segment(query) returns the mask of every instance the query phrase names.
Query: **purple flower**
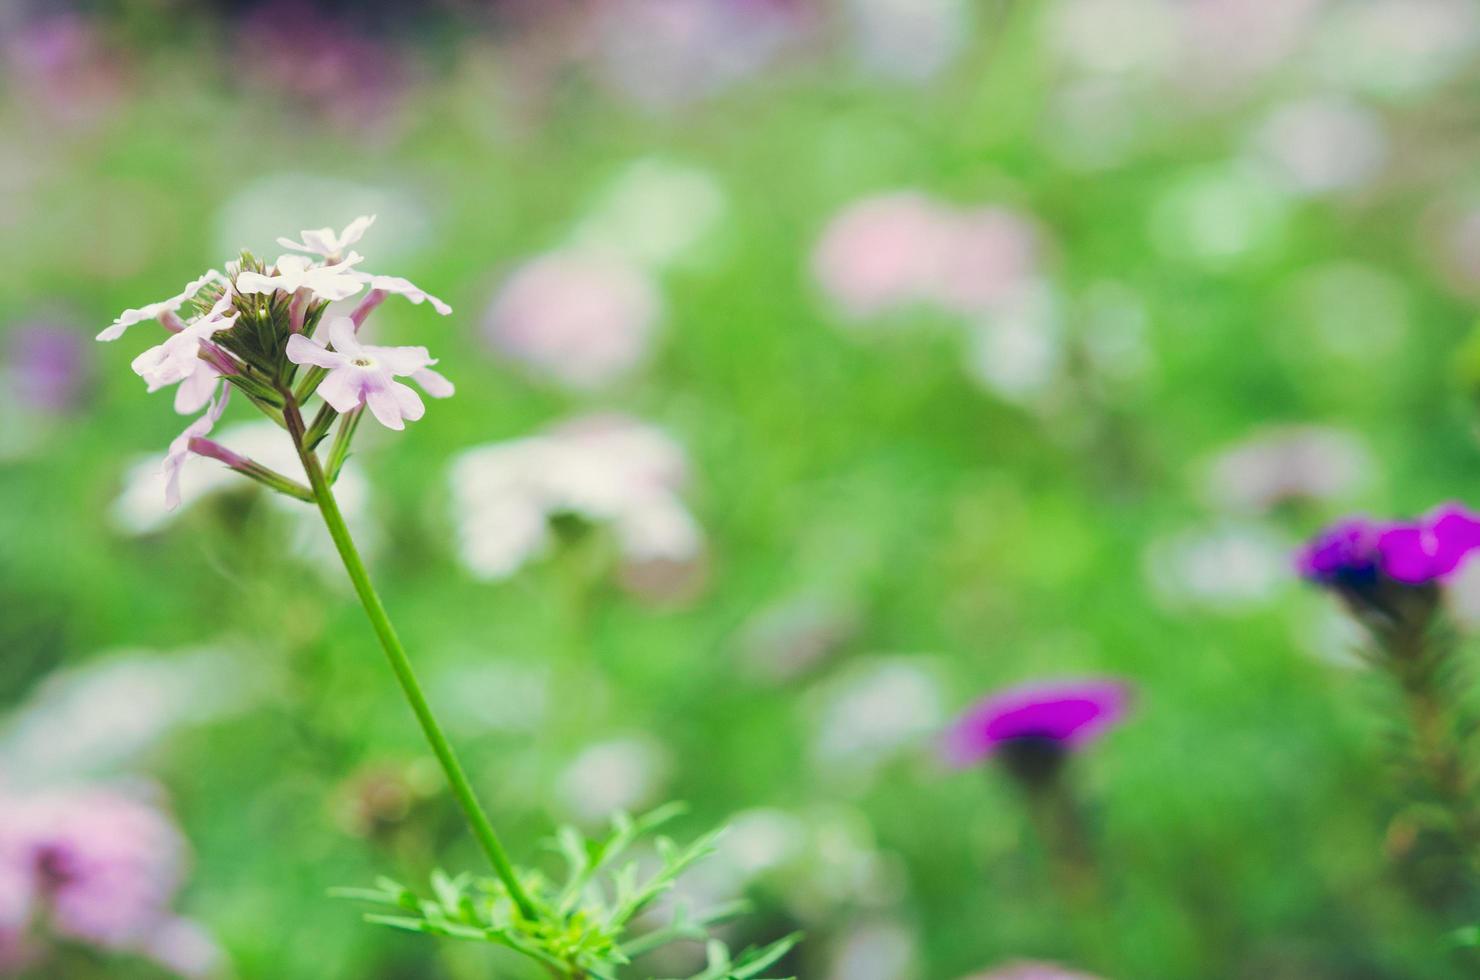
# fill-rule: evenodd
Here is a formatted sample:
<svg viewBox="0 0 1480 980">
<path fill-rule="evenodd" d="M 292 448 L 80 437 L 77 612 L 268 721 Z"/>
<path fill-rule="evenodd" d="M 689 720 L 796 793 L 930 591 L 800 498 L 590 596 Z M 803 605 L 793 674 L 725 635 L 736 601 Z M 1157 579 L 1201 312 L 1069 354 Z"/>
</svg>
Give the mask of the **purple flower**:
<svg viewBox="0 0 1480 980">
<path fill-rule="evenodd" d="M 1321 531 L 1296 555 L 1296 566 L 1302 577 L 1325 584 L 1368 582 L 1376 579 L 1379 562 L 1378 542 L 1384 530 L 1377 524 L 1361 516 L 1342 520 Z"/>
<path fill-rule="evenodd" d="M 1475 550 L 1480 547 L 1480 515 L 1473 514 L 1457 503 L 1447 503 L 1433 510 L 1416 522 L 1393 525 L 1384 530 L 1378 540 L 1381 571 L 1391 579 L 1413 585 L 1446 580 L 1453 575 Z"/>
<path fill-rule="evenodd" d="M 78 787 L 0 799 L 0 966 L 25 961 L 36 949 L 27 935 L 31 923 L 43 922 L 51 933 L 106 949 L 139 952 L 184 969 L 176 936 L 195 927 L 176 918 L 169 907 L 183 880 L 187 857 L 186 842 L 169 818 L 154 805 L 111 789 Z M 199 955 L 189 958 L 194 972 L 204 972 L 213 956 Z M 208 953 L 212 945 L 195 930 L 196 945 Z"/>
<path fill-rule="evenodd" d="M 13 334 L 8 345 L 6 372 L 19 400 L 28 407 L 47 413 L 58 414 L 74 408 L 88 386 L 89 364 L 80 333 L 59 325 L 36 324 L 21 328 Z"/>
<path fill-rule="evenodd" d="M 977 703 L 962 716 L 945 738 L 945 755 L 952 764 L 965 767 L 1000 752 L 1011 767 L 1019 754 L 1056 760 L 1101 735 L 1120 721 L 1129 707 L 1130 692 L 1126 684 L 1111 680 L 1085 680 L 1026 685 L 1001 691 Z"/>
<path fill-rule="evenodd" d="M 1358 589 L 1377 585 L 1379 577 L 1410 587 L 1445 581 L 1457 572 L 1471 554 L 1480 548 L 1480 517 L 1457 503 L 1448 503 L 1436 508 L 1416 521 L 1382 524 L 1363 518 L 1347 518 L 1323 530 L 1297 554 L 1296 565 L 1302 577 L 1341 589 Z"/>
</svg>

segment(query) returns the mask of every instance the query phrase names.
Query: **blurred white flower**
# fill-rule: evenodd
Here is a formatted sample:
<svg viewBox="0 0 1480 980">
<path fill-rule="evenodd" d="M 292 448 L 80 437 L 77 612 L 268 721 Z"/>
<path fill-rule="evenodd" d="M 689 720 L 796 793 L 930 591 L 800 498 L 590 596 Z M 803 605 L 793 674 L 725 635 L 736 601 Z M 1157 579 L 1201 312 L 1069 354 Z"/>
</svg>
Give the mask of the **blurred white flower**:
<svg viewBox="0 0 1480 980">
<path fill-rule="evenodd" d="M 205 723 L 243 711 L 260 693 L 261 676 L 246 672 L 239 660 L 223 651 L 211 649 L 166 655 L 139 652 L 123 652 L 50 674 L 31 696 L 0 723 L 0 783 L 24 786 L 111 770 L 147 751 L 178 727 Z"/>
<path fill-rule="evenodd" d="M 616 0 L 596 6 L 591 22 L 597 67 L 615 89 L 636 103 L 656 110 L 694 102 L 755 74 L 767 65 L 794 35 L 797 15 L 789 4 L 758 0 Z"/>
<path fill-rule="evenodd" d="M 853 927 L 835 946 L 828 974 L 829 980 L 914 980 L 920 975 L 918 961 L 918 940 L 915 933 L 896 921 L 878 921 Z"/>
<path fill-rule="evenodd" d="M 1370 0 L 1339 5 L 1332 11 L 1317 38 L 1314 60 L 1318 73 L 1333 82 L 1360 91 L 1393 98 L 1417 97 L 1445 80 L 1467 64 L 1480 40 L 1480 12 L 1470 0 Z"/>
<path fill-rule="evenodd" d="M 1152 240 L 1164 257 L 1215 270 L 1236 265 L 1258 250 L 1269 246 L 1283 237 L 1290 204 L 1287 196 L 1264 175 L 1246 166 L 1222 166 L 1196 171 L 1172 182 L 1152 209 L 1150 227 Z"/>
<path fill-rule="evenodd" d="M 1041 396 L 1060 376 L 1063 359 L 1063 340 L 1060 332 L 1056 296 L 1045 286 L 1002 312 L 982 318 L 968 327 L 967 369 L 972 378 L 1004 399 L 1017 403 L 1029 403 Z"/>
<path fill-rule="evenodd" d="M 1208 496 L 1216 504 L 1238 512 L 1262 513 L 1283 502 L 1294 500 L 1333 500 L 1352 495 L 1369 480 L 1374 467 L 1372 457 L 1359 438 L 1350 432 L 1329 427 L 1307 425 L 1268 428 L 1219 452 L 1209 463 L 1206 482 Z"/>
<path fill-rule="evenodd" d="M 1050 26 L 1050 42 L 1071 66 L 1091 73 L 1154 75 L 1163 74 L 1173 62 L 1178 50 L 1178 26 L 1173 5 L 1157 0 L 1068 0 L 1055 8 Z"/>
<path fill-rule="evenodd" d="M 1284 64 L 1301 50 L 1327 0 L 1178 0 L 1164 4 L 1174 11 L 1179 21 L 1178 58 L 1171 84 L 1199 92 L 1240 90 Z"/>
<path fill-rule="evenodd" d="M 1411 302 L 1404 281 L 1384 269 L 1347 260 L 1308 267 L 1291 280 L 1283 298 L 1295 322 L 1309 326 L 1296 348 L 1299 357 L 1307 358 L 1309 345 L 1303 341 L 1308 336 L 1324 354 L 1351 361 L 1379 361 L 1400 349 L 1411 329 Z"/>
<path fill-rule="evenodd" d="M 804 593 L 761 609 L 742 626 L 738 639 L 739 653 L 748 669 L 768 681 L 781 683 L 805 674 L 821 665 L 859 632 L 861 615 L 856 603 L 824 593 Z"/>
<path fill-rule="evenodd" d="M 584 749 L 558 774 L 555 789 L 558 798 L 572 818 L 587 825 L 603 822 L 616 810 L 633 811 L 652 804 L 660 795 L 670 767 L 668 752 L 649 736 L 633 736 L 594 744 Z"/>
<path fill-rule="evenodd" d="M 575 389 L 591 389 L 615 381 L 637 367 L 646 358 L 662 308 L 662 299 L 649 274 L 613 255 L 588 249 L 564 249 L 534 259 L 516 269 L 497 294 L 485 317 L 484 334 L 497 351 L 542 375 Z"/>
<path fill-rule="evenodd" d="M 1157 596 L 1170 605 L 1190 605 L 1215 611 L 1233 612 L 1267 601 L 1293 579 L 1292 544 L 1262 525 L 1228 522 L 1205 528 L 1191 529 L 1156 539 L 1145 550 L 1145 571 Z"/>
<path fill-rule="evenodd" d="M 938 729 L 944 715 L 941 687 L 932 667 L 917 657 L 892 657 L 858 663 L 839 677 L 829 679 L 810 698 L 809 715 L 817 720 L 811 748 L 815 764 L 822 772 L 867 770 L 928 737 Z"/>
<path fill-rule="evenodd" d="M 165 479 L 154 456 L 132 466 L 125 476 L 123 489 L 110 510 L 113 525 L 128 534 L 149 534 L 163 529 L 182 511 L 206 497 L 225 490 L 257 490 L 257 486 L 216 461 L 194 454 L 185 459 L 179 470 L 180 510 L 167 509 L 162 491 Z M 303 483 L 307 479 L 288 435 L 271 421 L 263 420 L 225 427 L 216 439 L 228 448 Z M 272 506 L 292 516 L 294 523 L 294 544 L 299 553 L 329 571 L 332 581 L 339 582 L 343 576 L 333 544 L 312 506 L 275 493 L 264 492 Z M 361 549 L 373 553 L 378 531 L 370 517 L 368 478 L 353 459 L 345 464 L 334 487 L 335 495 Z"/>
<path fill-rule="evenodd" d="M 723 218 L 727 205 L 725 193 L 711 173 L 651 157 L 634 162 L 623 169 L 590 213 L 577 226 L 570 239 L 575 247 L 619 256 L 641 267 L 657 270 L 679 261 L 702 242 Z"/>
<path fill-rule="evenodd" d="M 1386 137 L 1379 118 L 1370 109 L 1346 99 L 1316 98 L 1287 103 L 1274 111 L 1259 128 L 1254 139 L 1254 152 L 1271 170 L 1275 178 L 1292 191 L 1302 194 L 1320 194 L 1363 186 L 1379 173 L 1387 154 Z"/>
<path fill-rule="evenodd" d="M 432 685 L 437 693 L 435 700 L 449 727 L 470 733 L 493 731 L 513 733 L 534 732 L 545 717 L 549 702 L 549 670 L 547 665 L 524 660 L 490 659 L 481 653 L 474 662 L 464 662 L 435 676 Z"/>
<path fill-rule="evenodd" d="M 687 466 L 682 449 L 660 430 L 618 415 L 597 415 L 570 421 L 541 435 L 468 449 L 454 459 L 450 476 L 462 562 L 477 576 L 488 579 L 507 578 L 549 544 L 548 520 L 566 513 L 612 528 L 621 554 L 627 561 L 688 561 L 702 554 L 704 536 L 678 494 L 687 481 Z"/>
<path fill-rule="evenodd" d="M 926 81 L 948 67 L 964 48 L 972 32 L 970 5 L 964 0 L 845 0 L 844 7 L 852 34 L 855 57 L 867 71 L 889 78 L 912 82 Z"/>
</svg>

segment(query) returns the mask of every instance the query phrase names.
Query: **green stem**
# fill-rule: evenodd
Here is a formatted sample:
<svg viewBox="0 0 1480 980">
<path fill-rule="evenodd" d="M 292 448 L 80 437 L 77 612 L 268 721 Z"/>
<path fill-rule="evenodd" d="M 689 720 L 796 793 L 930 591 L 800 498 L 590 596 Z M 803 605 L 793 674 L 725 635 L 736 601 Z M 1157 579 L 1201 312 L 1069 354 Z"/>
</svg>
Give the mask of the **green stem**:
<svg viewBox="0 0 1480 980">
<path fill-rule="evenodd" d="M 322 516 L 349 576 L 385 652 L 404 694 L 445 774 L 452 789 L 477 839 L 520 912 L 529 920 L 537 917 L 534 905 L 520 884 L 504 848 L 427 701 L 404 648 L 371 581 L 349 532 L 318 458 L 304 443 L 305 427 L 297 405 L 290 399 L 284 414 Z"/>
</svg>

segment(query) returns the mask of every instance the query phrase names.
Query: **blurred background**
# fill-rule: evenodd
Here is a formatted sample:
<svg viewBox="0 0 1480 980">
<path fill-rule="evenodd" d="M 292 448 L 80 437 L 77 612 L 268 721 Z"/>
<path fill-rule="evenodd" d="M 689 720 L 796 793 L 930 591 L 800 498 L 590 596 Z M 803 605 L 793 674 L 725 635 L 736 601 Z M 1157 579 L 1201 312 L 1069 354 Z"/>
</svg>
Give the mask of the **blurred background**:
<svg viewBox="0 0 1480 980">
<path fill-rule="evenodd" d="M 359 249 L 371 270 L 406 276 L 455 307 L 449 318 L 392 298 L 370 322 L 376 342 L 427 344 L 460 390 L 400 435 L 365 430 L 339 488 L 393 616 L 492 813 L 525 864 L 553 861 L 540 844 L 561 821 L 596 829 L 611 810 L 688 800 L 680 837 L 732 822 L 722 853 L 683 882 L 686 895 L 754 900 L 758 912 L 728 932 L 737 945 L 806 930 L 786 969 L 808 980 L 956 980 L 1029 958 L 1117 978 L 1416 978 L 1460 976 L 1443 936 L 1456 923 L 1404 889 L 1405 811 L 1384 788 L 1387 688 L 1352 657 L 1356 633 L 1331 602 L 1294 581 L 1290 550 L 1324 519 L 1351 510 L 1405 514 L 1472 493 L 1478 346 L 1469 339 L 1480 282 L 1480 7 L 1466 0 L 682 0 L 0 3 L 0 824 L 27 799 L 82 800 L 104 838 L 124 833 L 90 793 L 145 806 L 177 932 L 149 956 L 70 945 L 14 957 L 0 971 L 34 977 L 471 978 L 532 975 L 498 951 L 371 928 L 326 889 L 481 864 L 312 512 L 192 463 L 180 511 L 164 511 L 157 459 L 185 422 L 127 369 L 154 337 L 146 323 L 110 347 L 90 339 L 120 311 L 163 297 L 245 246 L 272 258 L 276 236 L 378 214 Z M 1082 675 L 1125 678 L 1137 691 L 1134 715 L 1072 764 L 1107 884 L 1101 941 L 1088 944 L 1055 894 L 1021 800 L 992 768 L 954 772 L 939 761 L 938 735 L 963 707 L 1003 684 Z M 222 442 L 270 461 L 290 448 L 238 403 L 219 427 Z M 540 468 L 576 506 L 550 512 L 500 490 Z M 1459 623 L 1480 625 L 1480 581 L 1454 593 Z M 699 952 L 681 947 L 649 973 L 692 971 Z"/>
</svg>

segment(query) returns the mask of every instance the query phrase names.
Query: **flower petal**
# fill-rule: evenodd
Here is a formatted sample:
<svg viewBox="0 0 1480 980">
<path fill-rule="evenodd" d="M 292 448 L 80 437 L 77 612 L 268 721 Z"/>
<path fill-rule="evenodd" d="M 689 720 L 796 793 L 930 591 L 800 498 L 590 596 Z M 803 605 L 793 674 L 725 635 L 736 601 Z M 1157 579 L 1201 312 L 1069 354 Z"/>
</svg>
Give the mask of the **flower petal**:
<svg viewBox="0 0 1480 980">
<path fill-rule="evenodd" d="M 285 350 L 286 357 L 293 363 L 301 365 L 312 365 L 328 369 L 332 369 L 344 364 L 346 359 L 344 355 L 328 350 L 316 341 L 300 334 L 295 334 L 289 338 Z"/>
</svg>

